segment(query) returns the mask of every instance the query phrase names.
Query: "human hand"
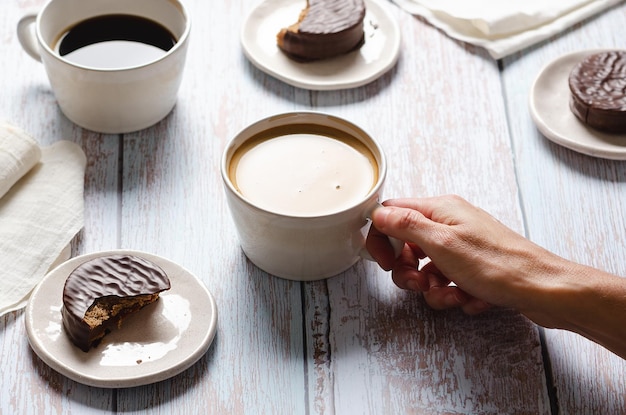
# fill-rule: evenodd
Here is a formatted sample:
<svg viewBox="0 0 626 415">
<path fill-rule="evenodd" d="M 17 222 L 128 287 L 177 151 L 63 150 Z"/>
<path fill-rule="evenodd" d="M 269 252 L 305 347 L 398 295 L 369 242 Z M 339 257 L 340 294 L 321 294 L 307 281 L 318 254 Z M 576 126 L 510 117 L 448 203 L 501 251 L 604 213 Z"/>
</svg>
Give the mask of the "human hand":
<svg viewBox="0 0 626 415">
<path fill-rule="evenodd" d="M 487 213 L 457 196 L 442 196 L 432 198 L 391 200 L 384 203 L 384 207 L 376 209 L 372 214 L 373 225 L 368 236 L 366 245 L 369 252 L 385 270 L 392 270 L 392 279 L 398 287 L 422 292 L 427 303 L 435 309 L 459 307 L 469 314 L 479 313 L 494 305 L 524 309 L 528 306 L 528 294 L 532 291 L 533 277 L 543 270 L 551 267 L 551 263 L 559 258 L 514 232 Z M 395 258 L 385 235 L 394 237 L 407 242 L 399 257 Z M 420 260 L 431 259 L 420 268 Z"/>
<path fill-rule="evenodd" d="M 422 292 L 428 304 L 437 309 L 459 307 L 469 314 L 479 313 L 493 305 L 508 307 L 518 310 L 536 323 L 545 327 L 566 329 L 587 337 L 626 359 L 626 333 L 622 319 L 626 308 L 626 279 L 591 267 L 566 260 L 542 248 L 508 228 L 487 213 L 457 196 L 443 196 L 430 198 L 389 200 L 372 212 L 372 226 L 366 242 L 367 249 L 383 268 L 392 271 L 393 280 L 399 287 Z M 387 236 L 391 236 L 406 242 L 400 257 L 395 258 Z M 420 259 L 429 258 L 430 262 L 420 267 Z"/>
</svg>

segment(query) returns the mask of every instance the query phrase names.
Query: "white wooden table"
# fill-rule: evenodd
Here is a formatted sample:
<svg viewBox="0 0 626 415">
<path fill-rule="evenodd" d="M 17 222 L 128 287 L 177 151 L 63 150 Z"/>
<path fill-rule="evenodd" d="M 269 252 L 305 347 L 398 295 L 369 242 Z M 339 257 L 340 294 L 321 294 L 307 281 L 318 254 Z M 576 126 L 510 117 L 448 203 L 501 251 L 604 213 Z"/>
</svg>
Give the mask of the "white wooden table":
<svg viewBox="0 0 626 415">
<path fill-rule="evenodd" d="M 64 138 L 80 144 L 88 157 L 85 185 L 85 226 L 74 243 L 74 255 L 119 248 L 147 251 L 175 261 L 200 277 L 215 297 L 219 310 L 218 333 L 208 353 L 189 369 L 171 379 L 146 386 L 122 389 L 100 389 L 79 384 L 51 370 L 29 349 L 22 310 L 0 317 L 0 414 L 95 413 L 396 414 L 418 413 L 437 414 L 611 414 L 626 413 L 626 363 L 597 345 L 568 332 L 541 329 L 516 312 L 497 309 L 473 318 L 458 311 L 438 312 L 430 310 L 418 295 L 397 289 L 388 274 L 372 263 L 361 262 L 339 276 L 313 283 L 294 283 L 267 275 L 248 262 L 239 247 L 224 198 L 218 163 L 226 141 L 248 124 L 268 115 L 295 110 L 318 110 L 342 116 L 362 126 L 381 142 L 391 163 L 385 193 L 389 197 L 420 196 L 456 193 L 483 207 L 512 228 L 562 256 L 626 276 L 626 163 L 589 157 L 555 145 L 539 134 L 528 112 L 529 88 L 543 65 L 562 54 L 588 48 L 625 47 L 626 7 L 624 3 L 543 43 L 497 62 L 481 49 L 452 40 L 426 22 L 388 4 L 400 25 L 403 38 L 400 60 L 392 70 L 371 84 L 350 90 L 317 92 L 291 87 L 256 69 L 243 55 L 238 39 L 242 18 L 256 2 L 186 0 L 194 22 L 185 76 L 174 112 L 156 126 L 130 135 L 100 135 L 76 127 L 60 113 L 42 67 L 21 51 L 14 29 L 20 16 L 43 1 L 3 0 L 0 22 L 0 117 L 25 129 L 45 146 Z"/>
</svg>

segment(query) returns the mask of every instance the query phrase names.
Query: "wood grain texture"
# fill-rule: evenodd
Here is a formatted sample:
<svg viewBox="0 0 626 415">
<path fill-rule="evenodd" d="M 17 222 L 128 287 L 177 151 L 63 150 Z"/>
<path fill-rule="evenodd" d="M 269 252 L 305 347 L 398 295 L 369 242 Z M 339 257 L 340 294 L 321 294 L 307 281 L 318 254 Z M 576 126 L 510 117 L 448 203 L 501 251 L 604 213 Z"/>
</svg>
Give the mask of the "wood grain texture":
<svg viewBox="0 0 626 415">
<path fill-rule="evenodd" d="M 529 237 L 539 244 L 567 258 L 626 277 L 626 223 L 623 206 L 626 202 L 626 162 L 599 159 L 580 154 L 554 144 L 541 135 L 531 121 L 528 106 L 530 86 L 544 65 L 563 54 L 587 49 L 602 48 L 626 48 L 626 42 L 610 27 L 624 27 L 626 23 L 626 6 L 622 3 L 611 11 L 588 20 L 549 41 L 504 60 L 502 76 L 515 155 L 515 164 Z M 558 330 L 545 330 L 560 414 L 596 413 L 626 413 L 626 364 L 623 360 L 584 338 L 571 333 Z"/>
<path fill-rule="evenodd" d="M 544 361 L 538 327 L 511 310 L 496 310 L 471 318 L 458 311 L 436 312 L 428 308 L 419 296 L 396 288 L 389 274 L 365 260 L 332 279 L 308 283 L 289 282 L 267 275 L 249 262 L 240 249 L 224 197 L 218 165 L 226 142 L 245 126 L 268 115 L 295 110 L 315 110 L 342 116 L 364 128 L 381 143 L 389 162 L 385 197 L 407 197 L 457 193 L 486 209 L 504 223 L 563 256 L 626 276 L 626 229 L 622 206 L 626 203 L 626 164 L 585 157 L 547 142 L 535 129 L 527 110 L 529 85 L 543 65 L 560 54 L 586 47 L 625 46 L 618 32 L 626 25 L 624 4 L 544 43 L 496 63 L 484 51 L 452 40 L 422 20 L 386 3 L 402 28 L 402 53 L 397 66 L 372 84 L 349 90 L 318 92 L 291 87 L 259 71 L 244 57 L 238 40 L 242 19 L 256 3 L 250 0 L 215 2 L 186 0 L 193 22 L 187 64 L 177 103 L 172 113 L 154 127 L 125 136 L 94 134 L 73 125 L 59 111 L 42 66 L 23 53 L 15 35 L 15 23 L 26 10 L 44 4 L 42 0 L 23 2 L 9 0 L 0 15 L 0 41 L 4 59 L 0 59 L 0 117 L 28 130 L 43 146 L 64 138 L 81 144 L 88 158 L 85 182 L 85 228 L 76 236 L 74 254 L 121 248 L 149 251 L 177 262 L 199 277 L 214 295 L 218 306 L 218 333 L 208 353 L 185 372 L 157 384 L 118 390 L 91 388 L 72 381 L 49 369 L 28 347 L 22 311 L 0 317 L 0 414 L 140 413 L 171 414 L 205 413 L 340 414 L 348 413 L 457 414 L 550 414 L 551 384 L 546 379 L 544 363 L 552 369 L 559 413 L 625 413 L 625 363 L 582 337 L 556 330 L 545 330 L 549 360 Z"/>
<path fill-rule="evenodd" d="M 16 23 L 22 15 L 43 5 L 43 1 L 23 2 L 4 2 L 1 16 L 0 43 L 3 52 L 0 61 L 1 84 L 0 103 L 0 117 L 22 128 L 35 138 L 43 147 L 60 140 L 69 140 L 80 144 L 87 156 L 88 161 L 85 184 L 85 228 L 79 233 L 73 246 L 74 254 L 117 247 L 118 234 L 117 207 L 119 199 L 117 185 L 118 138 L 114 136 L 103 136 L 85 131 L 74 125 L 61 114 L 49 85 L 43 66 L 25 54 L 16 38 Z M 55 372 L 46 365 L 33 353 L 28 344 L 24 326 L 23 310 L 0 317 L 0 353 L 3 379 L 0 383 L 0 414 L 97 413 L 115 411 L 115 391 L 91 388 L 74 382 Z"/>
<path fill-rule="evenodd" d="M 309 378 L 310 395 L 315 396 L 319 405 L 310 409 L 314 413 L 384 413 L 392 408 L 399 413 L 497 413 L 505 408 L 510 413 L 549 413 L 549 407 L 541 363 L 539 338 L 534 326 L 518 315 L 496 312 L 477 319 L 468 318 L 459 313 L 432 313 L 418 296 L 400 291 L 391 283 L 389 274 L 368 263 L 362 263 L 342 275 L 328 280 L 324 286 L 313 285 L 307 319 L 326 321 L 326 345 L 317 336 L 314 354 L 319 360 L 319 350 L 327 354 L 313 372 L 323 378 Z M 392 72 L 362 90 L 343 91 L 338 102 L 334 94 L 312 93 L 319 108 L 339 114 L 361 125 L 382 143 L 391 163 L 384 195 L 392 197 L 457 193 L 483 206 L 512 227 L 522 230 L 522 222 L 506 122 L 497 64 L 476 50 L 459 45 L 413 17 L 397 12 L 402 28 L 404 46 L 399 64 Z M 331 386 L 333 391 L 332 403 L 324 402 Z M 456 97 L 472 97 L 472 104 Z M 319 316 L 323 311 L 329 316 L 325 319 Z"/>
</svg>

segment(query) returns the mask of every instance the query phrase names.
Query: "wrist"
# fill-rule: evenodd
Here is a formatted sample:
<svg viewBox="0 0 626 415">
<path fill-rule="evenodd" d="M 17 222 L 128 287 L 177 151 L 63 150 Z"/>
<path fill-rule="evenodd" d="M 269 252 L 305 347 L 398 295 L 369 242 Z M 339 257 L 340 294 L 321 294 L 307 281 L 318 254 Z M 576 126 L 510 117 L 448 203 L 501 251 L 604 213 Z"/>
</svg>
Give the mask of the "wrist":
<svg viewBox="0 0 626 415">
<path fill-rule="evenodd" d="M 522 294 L 520 302 L 516 308 L 523 314 L 538 324 L 547 328 L 554 328 L 572 330 L 580 318 L 579 314 L 585 314 L 584 308 L 588 307 L 589 298 L 593 298 L 593 286 L 589 284 L 589 278 L 587 278 L 587 267 L 564 259 L 546 251 L 544 255 L 539 259 L 535 257 L 532 264 L 527 267 L 528 273 L 523 277 L 524 287 L 519 290 Z"/>
<path fill-rule="evenodd" d="M 626 279 L 584 265 L 573 263 L 557 256 L 541 275 L 534 275 L 532 289 L 528 291 L 530 300 L 518 310 L 538 324 L 548 328 L 564 329 L 575 332 L 603 344 L 603 337 L 610 336 L 611 332 L 623 332 L 623 327 L 622 317 L 625 311 L 626 287 Z"/>
</svg>

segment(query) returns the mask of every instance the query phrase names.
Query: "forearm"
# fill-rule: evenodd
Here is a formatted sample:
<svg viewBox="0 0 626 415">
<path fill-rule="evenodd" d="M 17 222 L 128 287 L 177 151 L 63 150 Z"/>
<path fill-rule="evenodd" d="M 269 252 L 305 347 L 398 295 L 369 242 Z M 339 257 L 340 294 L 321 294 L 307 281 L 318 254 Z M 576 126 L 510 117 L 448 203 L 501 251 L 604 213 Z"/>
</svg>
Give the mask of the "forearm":
<svg viewBox="0 0 626 415">
<path fill-rule="evenodd" d="M 482 303 L 516 309 L 538 324 L 550 328 L 559 328 L 575 332 L 596 342 L 626 359 L 626 279 L 566 260 L 537 245 L 503 225 L 486 212 L 455 196 L 445 196 L 425 199 L 398 199 L 385 202 L 385 207 L 377 209 L 372 213 L 374 228 L 373 237 L 368 238 L 368 248 L 377 254 L 387 270 L 393 264 L 393 280 L 400 288 L 422 291 L 429 305 L 439 309 L 462 307 L 467 312 L 477 312 L 467 305 Z M 394 259 L 387 248 L 387 255 L 381 255 L 380 240 L 385 241 L 385 247 L 389 248 L 384 234 L 409 242 L 400 256 Z M 431 261 L 418 270 L 419 260 L 427 256 Z M 455 287 L 448 286 L 449 281 L 455 282 Z"/>
<path fill-rule="evenodd" d="M 547 273 L 536 278 L 535 298 L 527 303 L 531 307 L 519 310 L 537 323 L 545 327 L 564 329 L 577 333 L 605 347 L 626 360 L 626 286 L 626 279 L 589 267 L 573 263 L 560 258 L 557 262 L 553 260 Z"/>
</svg>

